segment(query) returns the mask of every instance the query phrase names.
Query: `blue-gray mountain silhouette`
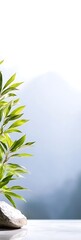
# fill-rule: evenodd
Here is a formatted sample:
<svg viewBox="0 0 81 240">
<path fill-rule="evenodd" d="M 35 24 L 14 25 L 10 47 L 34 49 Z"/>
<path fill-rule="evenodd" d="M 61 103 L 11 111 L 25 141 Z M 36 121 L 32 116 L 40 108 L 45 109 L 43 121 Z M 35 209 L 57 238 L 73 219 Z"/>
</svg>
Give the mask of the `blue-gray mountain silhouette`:
<svg viewBox="0 0 81 240">
<path fill-rule="evenodd" d="M 72 187 L 74 188 L 75 179 L 77 178 L 81 171 L 81 94 L 71 87 L 64 81 L 60 77 L 53 73 L 48 73 L 33 80 L 28 84 L 26 84 L 20 94 L 22 101 L 26 106 L 25 114 L 26 118 L 30 119 L 30 122 L 23 127 L 24 131 L 27 135 L 28 140 L 36 141 L 35 145 L 29 151 L 35 155 L 31 159 L 25 160 L 23 158 L 23 165 L 25 164 L 29 169 L 32 173 L 27 177 L 26 184 L 32 191 L 27 193 L 27 197 L 30 201 L 39 202 L 42 198 L 41 205 L 43 200 L 47 202 L 47 199 L 45 199 L 45 195 L 50 197 L 50 203 L 52 194 L 62 188 L 62 186 L 68 182 L 66 192 L 69 190 L 72 181 Z M 58 203 L 59 205 L 60 197 Z M 40 203 L 39 206 L 40 209 Z M 39 216 L 40 219 L 40 213 Z"/>
</svg>

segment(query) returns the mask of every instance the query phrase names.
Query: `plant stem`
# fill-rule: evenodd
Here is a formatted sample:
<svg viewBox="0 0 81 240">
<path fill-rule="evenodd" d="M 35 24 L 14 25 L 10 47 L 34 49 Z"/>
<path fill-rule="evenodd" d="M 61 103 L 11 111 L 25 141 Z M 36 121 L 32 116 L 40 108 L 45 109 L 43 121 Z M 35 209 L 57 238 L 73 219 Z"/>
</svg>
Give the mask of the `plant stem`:
<svg viewBox="0 0 81 240">
<path fill-rule="evenodd" d="M 8 158 L 9 152 L 7 152 L 5 158 L 3 162 L 3 164 L 7 162 L 9 158 L 9 156 Z"/>
</svg>

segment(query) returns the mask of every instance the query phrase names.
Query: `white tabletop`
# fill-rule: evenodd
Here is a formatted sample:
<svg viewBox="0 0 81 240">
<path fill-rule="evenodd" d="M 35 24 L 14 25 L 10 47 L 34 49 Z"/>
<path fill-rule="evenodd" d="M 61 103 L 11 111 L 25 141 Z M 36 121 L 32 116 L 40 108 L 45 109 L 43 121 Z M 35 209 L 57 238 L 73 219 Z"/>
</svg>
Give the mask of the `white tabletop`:
<svg viewBox="0 0 81 240">
<path fill-rule="evenodd" d="M 28 220 L 28 222 L 27 226 L 23 227 L 22 229 L 14 230 L 0 230 L 0 240 L 81 240 L 81 220 Z"/>
</svg>

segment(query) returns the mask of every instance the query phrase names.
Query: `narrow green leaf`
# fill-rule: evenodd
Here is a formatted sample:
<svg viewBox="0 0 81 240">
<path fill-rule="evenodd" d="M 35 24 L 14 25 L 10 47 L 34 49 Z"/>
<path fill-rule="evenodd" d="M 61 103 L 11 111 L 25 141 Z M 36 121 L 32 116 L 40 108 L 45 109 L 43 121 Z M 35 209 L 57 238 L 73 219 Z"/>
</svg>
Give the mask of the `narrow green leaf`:
<svg viewBox="0 0 81 240">
<path fill-rule="evenodd" d="M 15 120 L 19 118 L 23 115 L 23 113 L 21 114 L 10 116 L 8 117 L 9 121 Z"/>
<path fill-rule="evenodd" d="M 27 173 L 28 173 L 28 170 L 25 168 L 17 164 L 13 164 L 9 163 L 10 164 L 6 164 L 5 167 L 8 172 L 10 172 L 15 175 L 18 173 L 24 173 L 22 174 Z"/>
<path fill-rule="evenodd" d="M 10 115 L 8 116 L 7 117 L 5 120 L 3 125 L 5 125 L 10 121 L 15 120 L 21 117 L 23 114 L 18 114 L 20 115 L 17 115 L 13 116 L 15 115 L 11 116 Z"/>
<path fill-rule="evenodd" d="M 16 72 L 15 74 L 10 77 L 10 78 L 6 83 L 3 88 L 4 89 L 8 86 L 14 81 L 16 77 Z"/>
<path fill-rule="evenodd" d="M 9 182 L 12 178 L 13 175 L 9 175 L 9 176 L 4 178 L 0 183 L 0 188 L 1 188 L 9 183 Z"/>
<path fill-rule="evenodd" d="M 9 196 L 13 196 L 13 197 L 17 198 L 26 202 L 26 200 L 21 196 L 20 195 L 10 191 L 5 191 Z"/>
<path fill-rule="evenodd" d="M 6 151 L 8 149 L 6 144 L 4 142 L 0 141 L 0 142 Z"/>
<path fill-rule="evenodd" d="M 11 197 L 11 196 L 6 193 L 4 194 L 5 196 L 10 202 L 13 206 L 14 207 L 16 208 L 15 202 L 14 201 Z"/>
<path fill-rule="evenodd" d="M 26 170 L 26 168 L 18 164 L 8 163 L 10 164 L 6 164 L 9 166 L 13 168 L 18 168 Z"/>
<path fill-rule="evenodd" d="M 22 120 L 18 120 L 13 123 L 9 128 L 17 127 L 22 125 L 28 121 L 29 120 L 24 119 L 20 119 Z"/>
<path fill-rule="evenodd" d="M 6 140 L 4 135 L 0 135 L 0 141 L 4 142 L 5 144 Z"/>
<path fill-rule="evenodd" d="M 30 173 L 26 170 L 19 169 L 15 170 L 11 169 L 11 173 L 16 176 L 19 177 L 21 177 L 20 173 L 21 174 L 26 174 Z"/>
<path fill-rule="evenodd" d="M 19 186 L 13 186 L 8 189 L 11 190 L 23 190 L 28 189 L 21 186 L 17 185 Z"/>
<path fill-rule="evenodd" d="M 8 96 L 11 97 L 13 96 L 14 97 L 17 95 L 13 93 L 9 93 Z"/>
<path fill-rule="evenodd" d="M 17 99 L 13 101 L 13 105 L 17 104 L 19 102 L 20 98 Z"/>
<path fill-rule="evenodd" d="M 0 63 L 1 64 L 5 61 L 3 60 L 1 60 Z"/>
<path fill-rule="evenodd" d="M 13 142 L 8 133 L 4 133 L 4 135 L 6 139 L 6 141 L 8 145 L 8 147 L 11 147 L 13 143 Z"/>
<path fill-rule="evenodd" d="M 19 115 L 25 107 L 26 106 L 21 106 L 17 108 L 11 112 L 9 116 L 11 117 L 15 115 Z"/>
<path fill-rule="evenodd" d="M 2 182 L 5 183 L 3 182 L 8 181 L 9 182 L 13 176 L 11 173 L 10 175 L 4 178 L 3 178 Z M 1 185 L 1 181 L 0 183 Z"/>
<path fill-rule="evenodd" d="M 25 143 L 25 146 L 30 146 L 34 144 L 36 142 L 29 142 Z"/>
<path fill-rule="evenodd" d="M 3 164 L 4 163 L 0 164 L 0 181 L 3 177 L 4 171 L 4 165 Z"/>
<path fill-rule="evenodd" d="M 8 133 L 17 132 L 21 133 L 21 131 L 16 128 L 11 128 L 9 129 L 8 127 L 8 129 L 4 131 L 4 133 Z"/>
<path fill-rule="evenodd" d="M 7 104 L 7 102 L 5 101 L 0 101 L 0 107 L 6 106 Z"/>
<path fill-rule="evenodd" d="M 11 109 L 13 102 L 12 101 L 8 103 L 4 110 L 4 117 L 8 117 L 7 116 L 9 113 Z"/>
<path fill-rule="evenodd" d="M 16 156 L 21 157 L 28 157 L 32 156 L 32 154 L 22 153 L 21 154 L 17 153 L 18 154 L 14 154 L 9 157 L 18 157 Z"/>
<path fill-rule="evenodd" d="M 21 147 L 24 142 L 26 138 L 26 135 L 22 136 L 19 140 L 14 141 L 14 142 L 11 147 L 10 150 L 12 152 L 16 151 L 17 149 Z"/>
<path fill-rule="evenodd" d="M 3 93 L 1 94 L 2 96 L 14 90 L 18 90 L 19 89 L 12 87 L 10 87 L 8 88 L 1 92 Z"/>
<path fill-rule="evenodd" d="M 2 89 L 2 80 L 3 82 L 2 77 L 2 73 L 0 71 L 0 93 Z"/>
<path fill-rule="evenodd" d="M 22 84 L 24 82 L 21 82 L 13 84 L 10 86 L 11 88 L 14 87 L 15 88 Z"/>
<path fill-rule="evenodd" d="M 31 146 L 36 142 L 28 142 L 24 144 L 23 143 L 22 148 L 28 147 L 26 146 Z"/>
</svg>

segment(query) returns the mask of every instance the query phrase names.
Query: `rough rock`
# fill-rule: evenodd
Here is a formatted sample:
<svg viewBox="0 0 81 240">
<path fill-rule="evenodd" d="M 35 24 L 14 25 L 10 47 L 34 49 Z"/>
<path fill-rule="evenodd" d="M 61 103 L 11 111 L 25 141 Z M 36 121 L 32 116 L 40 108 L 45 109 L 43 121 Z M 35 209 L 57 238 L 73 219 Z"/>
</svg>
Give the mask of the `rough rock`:
<svg viewBox="0 0 81 240">
<path fill-rule="evenodd" d="M 11 228 L 20 228 L 27 224 L 27 218 L 17 209 L 16 209 L 12 206 L 11 206 L 7 203 L 3 201 L 0 201 L 0 227 Z"/>
</svg>

